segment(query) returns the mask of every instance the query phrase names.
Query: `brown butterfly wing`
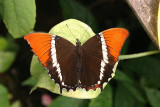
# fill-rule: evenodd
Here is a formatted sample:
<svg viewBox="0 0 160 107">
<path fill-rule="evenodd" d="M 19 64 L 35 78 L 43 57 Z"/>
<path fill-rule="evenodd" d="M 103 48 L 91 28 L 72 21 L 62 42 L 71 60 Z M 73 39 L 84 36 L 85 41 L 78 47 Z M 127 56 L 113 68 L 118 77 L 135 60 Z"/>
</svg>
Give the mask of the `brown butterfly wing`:
<svg viewBox="0 0 160 107">
<path fill-rule="evenodd" d="M 87 90 L 91 89 L 96 90 L 96 88 L 100 87 L 102 91 L 103 88 L 103 85 L 104 83 L 109 81 L 113 76 L 114 74 L 113 69 L 115 64 L 118 60 L 118 57 L 119 55 L 124 42 L 128 35 L 129 34 L 127 30 L 122 28 L 114 28 L 112 29 L 106 30 L 102 32 L 91 38 L 82 46 L 84 59 L 83 67 L 83 71 L 81 75 L 81 82 L 83 87 Z"/>
<path fill-rule="evenodd" d="M 77 86 L 78 82 L 77 77 L 75 70 L 75 52 L 74 54 L 75 47 L 72 43 L 65 39 L 61 37 L 53 35 L 46 33 L 33 33 L 25 36 L 24 39 L 26 39 L 32 48 L 32 50 L 38 58 L 44 67 L 46 67 L 51 78 L 51 79 L 55 81 L 55 83 L 58 83 L 60 87 L 60 91 L 61 93 L 63 88 L 64 88 L 68 90 L 71 89 L 75 90 Z"/>
</svg>

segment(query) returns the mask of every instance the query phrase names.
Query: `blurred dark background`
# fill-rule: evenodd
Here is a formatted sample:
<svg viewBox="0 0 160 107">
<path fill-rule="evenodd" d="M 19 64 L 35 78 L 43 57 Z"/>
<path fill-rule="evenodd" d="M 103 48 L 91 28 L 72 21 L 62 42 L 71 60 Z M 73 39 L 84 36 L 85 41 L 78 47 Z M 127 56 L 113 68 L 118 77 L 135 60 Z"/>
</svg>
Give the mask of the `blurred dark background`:
<svg viewBox="0 0 160 107">
<path fill-rule="evenodd" d="M 82 6 L 87 10 L 76 9 L 74 6 L 74 3 L 69 3 L 64 0 L 36 0 L 36 9 L 37 13 L 36 22 L 34 30 L 36 32 L 49 32 L 50 29 L 57 24 L 67 19 L 71 18 L 75 18 L 84 22 L 92 28 L 95 33 L 98 33 L 104 30 L 115 27 L 123 27 L 129 30 L 130 34 L 124 47 L 126 49 L 122 51 L 122 54 L 129 54 L 142 52 L 154 49 L 156 49 L 154 45 L 145 31 L 139 22 L 137 18 L 134 13 L 128 5 L 125 0 L 73 0 Z M 31 86 L 23 86 L 21 83 L 30 77 L 30 66 L 33 53 L 32 53 L 31 49 L 27 43 L 23 38 L 15 40 L 19 48 L 18 54 L 16 55 L 16 59 L 10 68 L 4 74 L 0 74 L 0 82 L 4 84 L 12 95 L 11 103 L 18 99 L 22 104 L 22 106 L 30 107 L 43 106 L 41 102 L 41 96 L 46 93 L 53 98 L 53 100 L 59 96 L 48 91 L 44 89 L 38 89 L 31 94 L 29 94 Z M 118 68 L 128 75 L 136 81 L 140 80 L 141 74 L 132 73 L 126 73 L 128 69 L 124 68 L 127 66 L 137 66 L 138 61 L 136 60 L 132 62 L 126 62 L 129 60 L 125 60 L 120 62 Z M 9 34 L 3 22 L 1 20 L 0 25 L 0 29 L 1 27 L 0 33 L 5 35 Z M 118 87 L 116 80 L 114 80 L 109 83 L 112 85 L 114 91 L 116 91 L 116 87 Z M 65 13 L 65 8 L 70 8 L 69 13 Z M 145 106 L 150 106 L 150 103 L 144 103 Z M 90 13 L 90 15 L 86 16 L 86 10 Z M 113 93 L 113 98 L 116 98 L 115 93 Z M 157 58 L 160 56 L 152 56 Z M 134 107 L 138 107 L 139 103 Z M 143 63 L 143 61 L 139 64 Z M 76 10 L 71 10 L 74 9 Z M 123 106 L 118 106 L 121 107 Z"/>
</svg>

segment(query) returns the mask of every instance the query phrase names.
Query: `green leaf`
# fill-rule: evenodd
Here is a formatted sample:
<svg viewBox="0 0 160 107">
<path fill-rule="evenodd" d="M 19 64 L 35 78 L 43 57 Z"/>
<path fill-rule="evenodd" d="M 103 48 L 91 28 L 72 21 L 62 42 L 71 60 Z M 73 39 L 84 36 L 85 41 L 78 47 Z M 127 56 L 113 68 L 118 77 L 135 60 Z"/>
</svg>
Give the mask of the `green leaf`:
<svg viewBox="0 0 160 107">
<path fill-rule="evenodd" d="M 142 95 L 142 91 L 140 91 L 139 87 L 129 83 L 125 82 L 121 83 L 125 86 L 123 87 L 127 87 L 126 88 L 133 96 L 134 97 L 140 102 L 142 103 L 146 103 L 146 100 L 143 94 Z"/>
<path fill-rule="evenodd" d="M 113 103 L 112 98 L 113 100 L 112 95 L 112 90 L 110 85 L 107 85 L 104 89 L 102 93 L 96 98 L 91 100 L 91 101 L 89 105 L 89 107 L 112 107 L 112 101 Z"/>
<path fill-rule="evenodd" d="M 31 75 L 39 82 L 32 88 L 31 92 L 35 90 L 37 87 L 42 88 L 44 88 L 54 93 L 60 94 L 60 89 L 58 84 L 55 84 L 53 80 L 52 81 L 48 74 L 48 72 L 42 65 L 38 60 L 38 58 L 34 55 L 32 60 L 31 67 Z M 77 88 L 77 90 L 75 91 L 70 90 L 68 93 L 64 88 L 62 91 L 62 95 L 76 98 L 85 98 L 83 99 L 93 98 L 97 97 L 101 92 L 101 90 L 99 88 L 95 91 L 91 90 L 87 91 L 85 89 Z"/>
<path fill-rule="evenodd" d="M 158 88 L 160 87 L 159 80 L 160 82 L 159 74 L 160 76 L 160 68 L 159 70 L 160 61 L 151 57 L 147 56 L 149 57 L 145 57 L 137 59 L 127 60 L 124 62 L 123 63 L 123 71 L 127 71 L 128 72 L 133 73 L 133 72 L 139 75 L 144 78 L 145 83 L 147 83 L 146 85 L 151 87 Z"/>
<path fill-rule="evenodd" d="M 145 88 L 145 89 L 147 96 L 147 97 L 149 101 L 152 106 L 153 107 L 159 107 L 160 105 L 160 91 L 158 90 L 149 88 Z"/>
<path fill-rule="evenodd" d="M 49 33 L 51 34 L 58 35 L 65 38 L 74 44 L 76 43 L 76 39 L 80 39 L 82 44 L 91 37 L 95 35 L 91 28 L 87 25 L 84 23 L 74 19 L 70 19 L 65 21 L 64 21 L 57 25 L 52 28 Z M 35 56 L 33 56 L 32 63 L 31 62 L 31 67 L 30 72 L 31 70 L 31 75 L 38 81 L 36 85 L 32 88 L 31 92 L 37 88 L 37 87 L 44 88 L 54 93 L 60 94 L 60 89 L 58 84 L 55 84 L 53 80 L 49 77 L 48 72 L 42 65 L 38 60 L 39 59 Z M 68 93 L 65 89 L 62 90 L 62 94 L 63 96 L 67 96 L 71 97 L 78 98 L 88 99 L 97 97 L 101 92 L 100 88 L 97 88 L 96 91 L 92 90 L 86 91 L 86 90 L 81 88 L 77 88 L 76 91 L 71 90 L 70 89 Z M 104 83 L 103 88 L 107 85 L 105 84 Z M 83 38 L 81 40 L 81 38 L 83 34 Z"/>
<path fill-rule="evenodd" d="M 130 77 L 126 75 L 126 74 L 119 70 L 117 70 L 116 73 L 115 79 L 122 82 L 120 83 L 133 95 L 136 99 L 142 103 L 145 103 L 146 101 L 146 100 L 140 89 L 140 87 L 135 85 L 134 82 L 134 80 L 130 78 L 128 78 Z"/>
<path fill-rule="evenodd" d="M 116 74 L 114 78 L 115 79 L 119 81 L 131 83 L 134 83 L 132 79 L 130 78 L 128 77 L 130 76 L 128 76 L 124 73 L 121 71 L 117 69 L 116 72 Z"/>
<path fill-rule="evenodd" d="M 62 10 L 63 15 L 65 19 L 69 19 L 72 18 L 77 19 L 86 23 L 91 26 L 92 26 L 93 29 L 96 33 L 98 30 L 98 26 L 95 19 L 92 14 L 87 10 L 89 9 L 87 9 L 83 6 L 77 2 L 73 0 L 59 0 Z"/>
<path fill-rule="evenodd" d="M 36 11 L 35 0 L 4 0 L 1 4 L 1 12 L 3 19 L 4 22 L 10 34 L 15 38 L 19 38 L 25 35 L 30 32 L 33 28 L 35 23 Z"/>
<path fill-rule="evenodd" d="M 12 107 L 22 107 L 21 103 L 18 99 L 17 101 L 13 102 L 11 106 Z"/>
<path fill-rule="evenodd" d="M 76 45 L 76 39 L 82 40 L 81 41 L 82 45 L 90 38 L 95 35 L 95 34 L 89 26 L 82 22 L 78 20 L 74 19 L 70 19 L 66 20 L 58 24 L 52 28 L 49 32 L 51 34 L 57 35 L 63 37 L 68 40 L 75 45 Z"/>
<path fill-rule="evenodd" d="M 54 100 L 53 101 L 48 107 L 87 107 L 88 101 L 89 100 L 76 99 L 62 96 L 60 96 Z"/>
<path fill-rule="evenodd" d="M 12 51 L 0 51 L 0 72 L 4 72 L 9 69 L 9 68 L 12 64 L 15 59 L 16 55 L 16 52 Z"/>
<path fill-rule="evenodd" d="M 5 50 L 6 49 L 8 44 L 7 40 L 3 37 L 0 36 L 0 51 L 3 50 Z"/>
<path fill-rule="evenodd" d="M 0 83 L 0 97 L 1 95 L 0 102 L 0 107 L 11 107 L 9 105 L 9 101 L 8 92 L 6 88 L 2 85 Z"/>
<path fill-rule="evenodd" d="M 8 36 L 7 40 L 6 38 L 0 38 L 1 39 L 0 42 L 0 48 L 2 44 L 3 45 L 5 45 L 3 48 L 3 46 L 1 47 L 4 49 L 0 50 L 0 72 L 4 72 L 8 70 L 14 61 L 18 50 L 19 48 L 19 46 L 14 42 L 13 37 L 9 36 Z"/>
<path fill-rule="evenodd" d="M 3 3 L 4 0 L 0 0 L 0 4 Z"/>
<path fill-rule="evenodd" d="M 31 86 L 36 85 L 37 82 L 35 78 L 34 77 L 30 77 L 21 84 L 25 86 L 26 85 L 30 85 Z"/>
<path fill-rule="evenodd" d="M 136 107 L 135 99 L 134 98 L 131 94 L 126 88 L 119 84 L 118 86 L 115 94 L 114 107 Z"/>
<path fill-rule="evenodd" d="M 34 77 L 32 78 L 39 79 L 39 76 L 44 73 L 47 74 L 47 70 L 42 66 L 41 61 L 40 63 L 37 57 L 37 56 L 33 55 L 33 58 L 32 59 L 30 71 L 32 76 Z"/>
</svg>

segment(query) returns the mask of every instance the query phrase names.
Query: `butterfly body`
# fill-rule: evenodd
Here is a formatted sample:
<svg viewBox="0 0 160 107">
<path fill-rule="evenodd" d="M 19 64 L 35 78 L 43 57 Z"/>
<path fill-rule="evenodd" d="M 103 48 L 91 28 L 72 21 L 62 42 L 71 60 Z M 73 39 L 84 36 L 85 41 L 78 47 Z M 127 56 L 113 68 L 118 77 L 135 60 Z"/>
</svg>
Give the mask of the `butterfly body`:
<svg viewBox="0 0 160 107">
<path fill-rule="evenodd" d="M 66 89 L 68 91 L 72 89 L 74 91 L 78 88 L 83 88 L 87 91 L 91 89 L 95 90 L 99 87 L 102 91 L 103 89 L 103 84 L 109 81 L 114 75 L 113 69 L 115 64 L 118 60 L 118 57 L 120 53 L 120 51 L 125 40 L 128 35 L 128 31 L 126 29 L 120 28 L 115 28 L 107 30 L 106 30 L 92 37 L 88 40 L 82 45 L 81 44 L 80 40 L 76 39 L 76 46 L 66 39 L 62 37 L 55 35 L 44 33 L 35 33 L 25 36 L 25 38 L 28 42 L 32 48 L 33 51 L 38 57 L 43 66 L 48 70 L 48 73 L 52 80 L 60 86 L 60 93 L 62 93 L 62 89 Z"/>
<path fill-rule="evenodd" d="M 76 72 L 82 72 L 82 66 L 83 60 L 83 56 L 82 51 L 83 53 L 81 43 L 77 38 L 77 40 L 75 48 L 76 62 Z"/>
</svg>

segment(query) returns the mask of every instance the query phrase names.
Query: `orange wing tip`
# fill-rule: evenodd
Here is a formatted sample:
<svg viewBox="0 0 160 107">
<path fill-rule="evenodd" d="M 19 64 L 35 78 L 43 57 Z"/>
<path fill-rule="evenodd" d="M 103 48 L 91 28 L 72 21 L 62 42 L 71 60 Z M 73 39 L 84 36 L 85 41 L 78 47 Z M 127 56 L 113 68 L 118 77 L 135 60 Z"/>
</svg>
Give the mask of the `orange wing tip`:
<svg viewBox="0 0 160 107">
<path fill-rule="evenodd" d="M 32 49 L 32 50 L 37 57 L 38 55 L 38 59 L 43 63 L 41 64 L 45 64 L 45 62 L 50 58 L 50 54 L 51 44 L 52 37 L 51 34 L 45 33 L 32 33 L 27 35 L 23 38 L 26 40 L 27 40 L 27 41 Z M 43 65 L 45 66 L 47 65 Z"/>
<path fill-rule="evenodd" d="M 32 33 L 27 35 L 23 38 L 30 44 L 30 46 L 33 48 L 32 46 L 35 46 L 35 44 L 39 44 L 35 42 L 40 42 L 41 43 L 47 39 L 51 39 L 51 34 L 45 33 Z"/>
<path fill-rule="evenodd" d="M 106 42 L 106 44 L 108 48 L 109 53 L 114 57 L 115 61 L 119 60 L 118 59 L 118 55 L 119 57 L 120 52 L 125 41 L 129 34 L 128 30 L 124 28 L 113 28 L 106 30 L 102 32 Z"/>
<path fill-rule="evenodd" d="M 49 36 L 48 37 L 52 35 L 48 33 L 31 33 L 25 36 L 24 37 L 25 41 L 26 40 L 33 38 L 38 38 L 36 37 L 40 38 L 45 36 Z"/>
<path fill-rule="evenodd" d="M 109 33 L 114 35 L 118 34 L 122 34 L 123 36 L 127 38 L 129 35 L 129 31 L 127 29 L 123 28 L 113 28 L 106 30 L 102 32 L 104 35 Z"/>
</svg>

